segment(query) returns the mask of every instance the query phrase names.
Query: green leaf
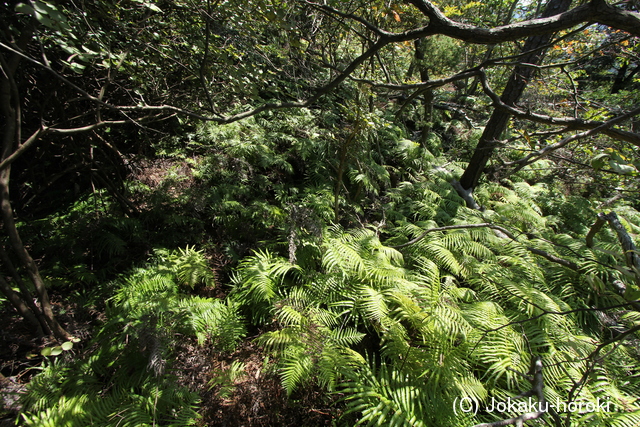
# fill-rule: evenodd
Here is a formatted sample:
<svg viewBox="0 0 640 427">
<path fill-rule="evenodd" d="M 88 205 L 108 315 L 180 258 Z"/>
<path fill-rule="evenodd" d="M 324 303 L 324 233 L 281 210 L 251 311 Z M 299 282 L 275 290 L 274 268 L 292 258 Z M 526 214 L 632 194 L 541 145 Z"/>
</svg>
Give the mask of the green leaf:
<svg viewBox="0 0 640 427">
<path fill-rule="evenodd" d="M 62 350 L 67 351 L 71 350 L 73 347 L 73 342 L 69 341 L 67 341 L 60 346 Z"/>
<path fill-rule="evenodd" d="M 44 15 L 48 15 L 53 9 L 52 6 L 49 5 L 40 1 L 36 1 L 34 4 L 35 8 L 36 11 Z"/>
<path fill-rule="evenodd" d="M 71 70 L 78 74 L 82 74 L 84 70 L 86 67 L 85 65 L 74 62 L 68 64 Z"/>
<path fill-rule="evenodd" d="M 149 8 L 150 9 L 155 12 L 162 13 L 162 11 L 158 6 L 153 3 L 145 3 L 145 6 Z"/>
<path fill-rule="evenodd" d="M 35 17 L 38 21 L 44 25 L 49 28 L 53 28 L 53 23 L 48 17 L 46 14 L 43 14 L 37 11 L 35 13 Z"/>
<path fill-rule="evenodd" d="M 625 290 L 624 298 L 628 301 L 634 301 L 639 299 L 640 297 L 640 290 L 636 290 L 631 287 L 627 287 L 626 292 Z"/>
<path fill-rule="evenodd" d="M 594 169 L 597 170 L 603 169 L 601 168 L 606 165 L 608 160 L 610 156 L 608 153 L 604 153 L 596 156 L 591 160 L 591 164 Z"/>
<path fill-rule="evenodd" d="M 22 13 L 30 15 L 34 15 L 35 11 L 33 7 L 27 4 L 23 3 L 18 3 L 15 7 L 15 11 L 19 13 Z"/>
<path fill-rule="evenodd" d="M 611 168 L 611 169 L 617 173 L 624 175 L 631 174 L 637 170 L 633 167 L 633 166 L 625 164 L 621 164 L 610 159 L 608 163 Z"/>
</svg>

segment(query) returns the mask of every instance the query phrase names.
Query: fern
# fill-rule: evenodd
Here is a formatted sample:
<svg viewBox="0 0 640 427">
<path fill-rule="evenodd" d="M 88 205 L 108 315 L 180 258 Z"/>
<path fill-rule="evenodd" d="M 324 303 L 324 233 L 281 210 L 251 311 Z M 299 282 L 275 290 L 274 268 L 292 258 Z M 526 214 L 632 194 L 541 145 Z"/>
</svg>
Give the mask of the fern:
<svg viewBox="0 0 640 427">
<path fill-rule="evenodd" d="M 344 414 L 357 413 L 361 414 L 356 425 L 422 426 L 437 425 L 464 426 L 470 422 L 469 417 L 463 414 L 459 416 L 448 416 L 449 411 L 444 410 L 449 402 L 445 396 L 436 394 L 436 390 L 425 389 L 425 383 L 385 364 L 381 364 L 375 368 L 371 368 L 372 363 L 363 360 L 357 369 L 348 375 L 340 390 L 346 394 L 347 410 Z"/>
<path fill-rule="evenodd" d="M 41 373 L 33 379 L 23 400 L 23 421 L 27 426 L 78 426 L 95 425 L 146 426 L 159 425 L 178 426 L 195 425 L 199 417 L 196 410 L 199 399 L 197 395 L 179 386 L 169 371 L 177 334 L 182 333 L 196 336 L 200 344 L 210 343 L 219 351 L 232 350 L 245 333 L 244 326 L 233 304 L 211 299 L 192 297 L 182 293 L 182 285 L 203 281 L 211 277 L 201 252 L 189 248 L 175 252 L 161 251 L 145 267 L 134 270 L 121 280 L 120 287 L 111 300 L 108 309 L 109 319 L 100 329 L 88 354 L 78 360 L 59 360 L 45 364 Z"/>
<path fill-rule="evenodd" d="M 274 256 L 268 251 L 257 251 L 254 256 L 246 259 L 241 262 L 237 273 L 233 278 L 234 289 L 232 295 L 240 304 L 251 306 L 251 317 L 254 322 L 265 322 L 271 312 L 272 305 L 279 293 L 279 286 L 288 274 L 292 274 L 300 269 L 296 266 L 291 264 L 283 258 Z"/>
<path fill-rule="evenodd" d="M 593 311 L 569 311 L 622 303 L 621 297 L 607 289 L 606 280 L 621 275 L 610 267 L 623 265 L 624 259 L 613 255 L 618 250 L 614 235 L 604 232 L 595 248 L 587 248 L 581 235 L 548 232 L 546 227 L 555 222 L 537 202 L 548 190 L 520 182 L 508 188 L 494 183 L 479 191 L 478 196 L 488 208 L 483 212 L 469 210 L 447 183 L 437 179 L 406 182 L 389 192 L 389 206 L 394 219 L 384 229 L 375 224 L 351 230 L 335 225 L 327 229 L 302 267 L 263 250 L 243 260 L 236 271 L 234 298 L 257 324 L 275 328 L 257 339 L 276 355 L 283 386 L 289 393 L 312 380 L 342 393 L 353 423 L 368 425 L 469 425 L 497 420 L 489 414 L 463 417 L 453 415 L 453 400 L 470 397 L 481 403 L 489 398 L 506 399 L 526 391 L 531 385 L 519 373 L 527 372 L 532 355 L 541 355 L 545 364 L 545 395 L 559 401 L 578 398 L 590 403 L 608 394 L 618 403 L 631 402 L 638 389 L 637 354 L 631 355 L 626 344 L 611 349 L 612 363 L 602 363 L 573 396 L 569 394 L 590 366 L 587 362 L 602 334 L 603 322 Z M 449 224 L 469 224 L 492 221 L 514 232 L 515 240 L 501 238 L 488 228 L 432 233 L 399 251 L 387 245 L 404 243 L 423 234 L 424 229 Z M 579 265 L 577 272 L 531 254 L 532 246 Z M 613 414 L 593 414 L 593 420 L 605 424 L 614 419 Z M 581 425 L 582 416 L 565 413 L 569 425 Z M 629 372 L 627 384 L 613 384 L 620 372 Z M 638 408 L 633 402 L 629 414 Z"/>
<path fill-rule="evenodd" d="M 208 265 L 208 264 L 201 251 L 197 251 L 193 248 L 188 247 L 185 249 L 179 249 L 179 253 L 174 255 L 175 269 L 176 275 L 180 282 L 193 288 L 201 282 L 207 286 L 215 286 L 215 280 L 214 275 Z"/>
<path fill-rule="evenodd" d="M 216 387 L 218 396 L 223 399 L 227 399 L 231 397 L 235 388 L 234 383 L 245 375 L 245 364 L 236 360 L 232 362 L 228 368 L 222 371 L 215 372 L 208 384 L 210 390 Z"/>
</svg>

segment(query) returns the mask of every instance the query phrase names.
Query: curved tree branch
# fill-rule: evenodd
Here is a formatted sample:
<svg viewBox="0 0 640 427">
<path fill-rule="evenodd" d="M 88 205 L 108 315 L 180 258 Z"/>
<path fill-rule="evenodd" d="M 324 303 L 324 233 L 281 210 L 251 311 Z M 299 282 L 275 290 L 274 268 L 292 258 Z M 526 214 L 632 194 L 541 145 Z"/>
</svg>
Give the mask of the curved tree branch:
<svg viewBox="0 0 640 427">
<path fill-rule="evenodd" d="M 533 405 L 534 408 L 539 410 L 525 413 L 517 417 L 512 418 L 489 423 L 476 424 L 474 427 L 495 427 L 511 425 L 523 426 L 525 421 L 537 419 L 545 415 L 548 411 L 548 406 L 544 393 L 544 381 L 542 373 L 543 366 L 541 357 L 532 357 L 530 370 L 527 376 L 532 385 L 531 389 L 514 398 L 534 396 L 538 399 L 537 405 Z"/>
<path fill-rule="evenodd" d="M 640 14 L 623 10 L 607 4 L 605 0 L 593 0 L 562 13 L 547 17 L 528 20 L 492 28 L 483 28 L 457 22 L 448 18 L 435 6 L 431 2 L 424 0 L 409 0 L 409 2 L 418 8 L 429 20 L 429 24 L 425 27 L 423 36 L 437 34 L 441 34 L 471 43 L 478 44 L 492 44 L 520 39 L 528 36 L 552 33 L 569 28 L 582 23 L 599 23 L 625 31 L 636 36 L 640 36 Z"/>
<path fill-rule="evenodd" d="M 491 223 L 480 223 L 478 224 L 470 224 L 446 226 L 428 229 L 418 236 L 410 241 L 400 245 L 392 246 L 392 248 L 397 249 L 403 248 L 414 244 L 426 237 L 429 233 L 443 231 L 461 229 L 484 228 L 489 228 L 497 231 L 501 233 L 506 237 L 517 242 L 517 238 L 515 235 L 505 228 Z M 549 261 L 556 263 L 575 271 L 579 271 L 579 266 L 571 261 L 565 260 L 547 252 L 530 246 L 525 246 L 526 249 L 533 254 L 541 256 Z"/>
<path fill-rule="evenodd" d="M 378 36 L 378 40 L 363 53 L 355 59 L 337 76 L 327 84 L 319 88 L 307 99 L 294 102 L 268 103 L 246 112 L 227 116 L 210 116 L 171 105 L 131 105 L 119 106 L 103 101 L 102 96 L 97 97 L 90 94 L 57 72 L 50 66 L 29 56 L 16 46 L 0 42 L 0 47 L 53 74 L 54 77 L 75 90 L 88 100 L 100 106 L 124 115 L 126 120 L 135 121 L 125 112 L 149 112 L 179 114 L 206 121 L 225 124 L 241 120 L 269 110 L 309 107 L 324 95 L 332 91 L 346 79 L 361 65 L 389 44 L 412 40 L 431 35 L 440 34 L 475 44 L 492 44 L 520 39 L 534 35 L 553 33 L 563 29 L 568 29 L 579 24 L 597 22 L 626 31 L 634 35 L 640 35 L 640 14 L 626 11 L 607 4 L 604 0 L 594 0 L 557 15 L 523 21 L 491 28 L 484 28 L 461 23 L 449 19 L 431 2 L 424 0 L 409 0 L 430 20 L 426 26 L 409 30 L 401 33 L 392 33 L 384 30 L 356 15 L 343 12 L 325 5 L 304 1 L 308 5 L 324 12 L 356 21 Z M 458 79 L 476 75 L 477 70 L 471 70 L 440 81 L 427 82 L 420 86 L 414 86 L 413 89 L 439 86 Z M 606 131 L 619 137 L 637 141 L 635 134 L 614 130 L 606 130 L 611 126 L 607 125 L 597 131 Z M 408 85 L 402 85 L 402 89 L 413 88 Z"/>
<path fill-rule="evenodd" d="M 505 166 L 516 166 L 512 173 L 514 173 L 520 170 L 524 167 L 542 158 L 552 152 L 567 145 L 572 142 L 592 136 L 605 131 L 618 123 L 640 114 L 640 107 L 637 107 L 632 110 L 624 114 L 615 117 L 606 121 L 598 126 L 594 127 L 589 130 L 569 136 L 556 143 L 548 145 L 541 149 L 531 153 L 517 161 L 505 163 Z"/>
<path fill-rule="evenodd" d="M 505 110 L 515 117 L 543 124 L 561 126 L 566 126 L 566 131 L 577 130 L 584 130 L 590 132 L 582 136 L 574 136 L 573 139 L 562 144 L 559 148 L 576 139 L 578 139 L 598 133 L 602 133 L 613 138 L 634 144 L 640 147 L 640 134 L 617 129 L 610 128 L 618 123 L 640 114 L 640 106 L 637 107 L 624 114 L 615 117 L 605 122 L 567 117 L 554 117 L 522 110 L 516 107 L 505 104 L 490 86 L 484 72 L 481 69 L 478 73 L 485 94 L 491 98 L 493 105 L 497 108 Z M 538 153 L 543 154 L 545 153 L 534 152 L 525 158 L 517 161 L 506 163 L 506 166 L 516 165 L 527 161 Z"/>
</svg>

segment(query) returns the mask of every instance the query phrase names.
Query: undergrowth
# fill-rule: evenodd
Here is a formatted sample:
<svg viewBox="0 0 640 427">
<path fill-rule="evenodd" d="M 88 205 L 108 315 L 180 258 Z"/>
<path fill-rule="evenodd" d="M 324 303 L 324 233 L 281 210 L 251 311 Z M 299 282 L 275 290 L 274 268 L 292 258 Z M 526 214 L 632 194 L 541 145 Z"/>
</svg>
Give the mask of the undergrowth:
<svg viewBox="0 0 640 427">
<path fill-rule="evenodd" d="M 301 109 L 289 115 L 277 111 L 226 127 L 202 125 L 188 137 L 191 157 L 161 146 L 165 156 L 189 164 L 189 185 L 175 184 L 185 177 L 166 175 L 167 186 L 135 187 L 135 195 L 150 217 L 112 222 L 79 216 L 75 223 L 95 231 L 91 254 L 105 262 L 146 238 L 136 227 L 154 224 L 167 232 L 164 239 L 205 241 L 202 232 L 211 232 L 230 261 L 230 295 L 224 300 L 192 296 L 197 286 L 226 286 L 214 276 L 204 252 L 193 248 L 156 250 L 144 266 L 126 269 L 107 304 L 107 321 L 98 326 L 94 340 L 76 357 L 45 361 L 24 399 L 23 422 L 28 425 L 191 425 L 197 422 L 198 395 L 176 384 L 172 369 L 182 335 L 195 337 L 199 344 L 227 353 L 246 335 L 246 327 L 257 334 L 254 342 L 268 352 L 287 396 L 313 385 L 339 398 L 345 414 L 336 424 L 411 426 L 465 426 L 519 415 L 512 413 L 454 411 L 461 399 L 482 408 L 493 400 L 506 401 L 532 389 L 525 375 L 535 358 L 542 357 L 547 401 L 596 405 L 606 398 L 613 410 L 577 413 L 561 410 L 547 418 L 567 426 L 634 426 L 640 422 L 640 381 L 638 339 L 606 341 L 639 325 L 640 318 L 629 302 L 637 299 L 638 272 L 628 267 L 614 230 L 603 228 L 589 246 L 584 238 L 596 218 L 598 200 L 558 194 L 562 183 L 535 183 L 527 169 L 498 183 L 485 183 L 474 193 L 483 210 L 470 210 L 449 182 L 460 174 L 465 164 L 434 154 L 409 139 L 387 116 L 345 104 L 341 123 L 322 122 L 321 114 Z M 230 399 L 245 367 L 238 361 L 226 371 L 212 373 L 210 385 Z M 625 201 L 612 206 L 631 235 L 640 232 L 640 214 Z M 163 207 L 187 218 L 157 222 Z M 65 229 L 49 234 L 63 245 Z M 78 252 L 77 263 L 87 265 L 86 256 Z M 450 227 L 423 234 L 427 229 Z"/>
<path fill-rule="evenodd" d="M 108 426 L 195 425 L 198 419 L 198 394 L 179 385 L 172 370 L 172 360 L 181 356 L 175 352 L 182 335 L 196 336 L 200 344 L 211 346 L 218 352 L 231 351 L 245 334 L 244 326 L 233 303 L 188 295 L 188 290 L 198 283 L 214 280 L 203 254 L 191 248 L 176 251 L 159 250 L 146 265 L 118 279 L 118 289 L 107 304 L 107 322 L 100 326 L 97 335 L 79 355 L 45 360 L 38 375 L 30 382 L 23 403 L 22 417 L 24 425 L 33 426 Z"/>
</svg>

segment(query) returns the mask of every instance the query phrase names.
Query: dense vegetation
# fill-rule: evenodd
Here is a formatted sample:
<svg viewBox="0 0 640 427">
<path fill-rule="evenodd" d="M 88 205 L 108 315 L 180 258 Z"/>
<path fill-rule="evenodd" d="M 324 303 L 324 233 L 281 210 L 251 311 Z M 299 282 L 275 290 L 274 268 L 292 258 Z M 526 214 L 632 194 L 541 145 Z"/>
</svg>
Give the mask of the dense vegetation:
<svg viewBox="0 0 640 427">
<path fill-rule="evenodd" d="M 640 426 L 640 223 L 639 174 L 640 11 L 636 1 L 442 1 L 168 0 L 72 1 L 68 0 L 0 1 L 0 107 L 2 139 L 0 158 L 0 283 L 4 341 L 0 376 L 5 406 L 0 415 L 25 426 L 288 425 L 496 426 L 501 425 Z"/>
</svg>

